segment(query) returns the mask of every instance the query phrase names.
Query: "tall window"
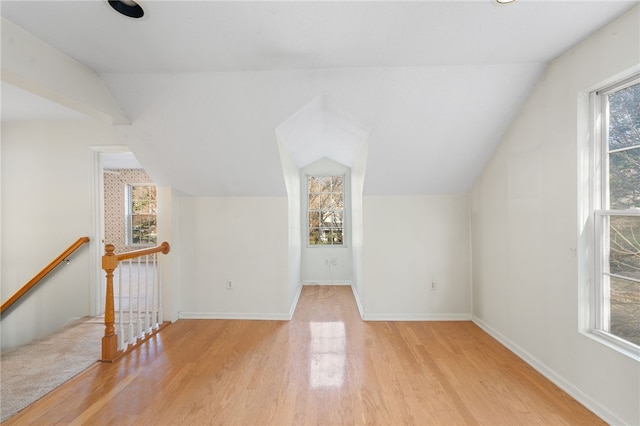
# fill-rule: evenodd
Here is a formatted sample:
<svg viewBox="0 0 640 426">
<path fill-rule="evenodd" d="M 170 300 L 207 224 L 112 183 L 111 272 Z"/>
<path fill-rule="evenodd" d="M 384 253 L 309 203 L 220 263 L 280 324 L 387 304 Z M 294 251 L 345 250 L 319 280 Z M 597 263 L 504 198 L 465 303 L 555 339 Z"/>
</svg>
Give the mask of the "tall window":
<svg viewBox="0 0 640 426">
<path fill-rule="evenodd" d="M 344 237 L 344 176 L 308 176 L 308 241 L 309 245 L 342 245 Z"/>
<path fill-rule="evenodd" d="M 595 331 L 617 344 L 637 350 L 640 345 L 640 74 L 596 92 L 593 96 L 596 132 L 595 218 L 596 272 L 592 324 Z"/>
<path fill-rule="evenodd" d="M 132 184 L 127 185 L 126 196 L 126 204 L 128 245 L 152 245 L 157 243 L 157 239 L 156 230 L 157 226 L 156 215 L 156 188 L 154 185 L 142 184 L 137 185 Z"/>
</svg>

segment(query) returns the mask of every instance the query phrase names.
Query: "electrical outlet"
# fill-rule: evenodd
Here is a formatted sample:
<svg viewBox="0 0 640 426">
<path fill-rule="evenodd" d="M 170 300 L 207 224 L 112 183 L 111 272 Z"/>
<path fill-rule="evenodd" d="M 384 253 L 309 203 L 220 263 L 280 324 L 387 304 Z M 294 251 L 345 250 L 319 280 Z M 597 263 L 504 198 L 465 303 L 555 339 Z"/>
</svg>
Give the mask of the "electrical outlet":
<svg viewBox="0 0 640 426">
<path fill-rule="evenodd" d="M 333 266 L 337 266 L 338 265 L 338 261 L 336 257 L 335 257 L 331 259 L 331 263 Z"/>
<path fill-rule="evenodd" d="M 432 291 L 437 289 L 437 285 L 435 281 L 432 281 L 430 286 L 430 290 L 432 290 Z"/>
<path fill-rule="evenodd" d="M 330 260 L 328 257 L 324 259 L 324 261 L 325 265 L 329 265 L 330 264 Z"/>
<path fill-rule="evenodd" d="M 230 280 L 228 280 L 227 283 L 227 290 L 232 290 L 233 288 L 233 282 Z"/>
</svg>

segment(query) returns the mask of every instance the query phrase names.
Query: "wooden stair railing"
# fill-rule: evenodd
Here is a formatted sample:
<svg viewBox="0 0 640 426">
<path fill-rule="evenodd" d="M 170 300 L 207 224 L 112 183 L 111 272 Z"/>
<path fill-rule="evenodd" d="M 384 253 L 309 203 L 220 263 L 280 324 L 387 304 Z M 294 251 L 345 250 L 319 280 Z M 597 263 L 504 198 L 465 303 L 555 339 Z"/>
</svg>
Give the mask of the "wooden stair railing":
<svg viewBox="0 0 640 426">
<path fill-rule="evenodd" d="M 115 247 L 111 244 L 105 245 L 105 254 L 102 258 L 102 267 L 106 273 L 105 327 L 105 334 L 102 340 L 102 362 L 113 362 L 126 352 L 118 349 L 118 337 L 115 331 L 115 309 L 113 279 L 113 273 L 116 269 L 120 261 L 137 258 L 157 253 L 167 254 L 170 250 L 170 246 L 168 242 L 164 242 L 158 246 L 119 254 L 114 253 Z"/>
<path fill-rule="evenodd" d="M 64 251 L 29 281 L 11 297 L 0 306 L 0 315 L 8 309 L 30 290 L 36 286 L 43 278 L 84 244 L 90 241 L 89 237 L 81 237 Z"/>
</svg>

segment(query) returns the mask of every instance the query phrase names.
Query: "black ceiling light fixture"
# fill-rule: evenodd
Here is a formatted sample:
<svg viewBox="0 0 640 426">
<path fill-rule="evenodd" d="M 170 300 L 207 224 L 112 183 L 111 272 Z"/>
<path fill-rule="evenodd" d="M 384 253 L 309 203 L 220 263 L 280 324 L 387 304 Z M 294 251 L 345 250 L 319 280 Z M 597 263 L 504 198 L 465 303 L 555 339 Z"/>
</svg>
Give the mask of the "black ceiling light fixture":
<svg viewBox="0 0 640 426">
<path fill-rule="evenodd" d="M 109 5 L 115 10 L 121 14 L 133 18 L 142 18 L 144 15 L 144 11 L 139 4 L 132 0 L 108 0 Z"/>
</svg>

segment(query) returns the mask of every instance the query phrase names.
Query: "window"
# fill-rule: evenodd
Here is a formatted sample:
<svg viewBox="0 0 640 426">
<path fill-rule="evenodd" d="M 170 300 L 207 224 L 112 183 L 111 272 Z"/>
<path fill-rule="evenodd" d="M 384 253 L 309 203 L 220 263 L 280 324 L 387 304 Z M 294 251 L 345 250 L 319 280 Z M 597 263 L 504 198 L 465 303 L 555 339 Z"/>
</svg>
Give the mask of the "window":
<svg viewBox="0 0 640 426">
<path fill-rule="evenodd" d="M 593 331 L 619 346 L 636 351 L 640 345 L 640 75 L 636 75 L 592 94 L 595 132 L 594 211 L 595 233 L 595 278 L 591 319 Z"/>
<path fill-rule="evenodd" d="M 342 245 L 344 237 L 344 176 L 308 176 L 308 244 L 313 246 L 320 245 Z"/>
<path fill-rule="evenodd" d="M 156 226 L 156 188 L 154 185 L 142 184 L 129 184 L 126 189 L 126 210 L 128 245 L 153 245 L 157 243 Z"/>
</svg>

